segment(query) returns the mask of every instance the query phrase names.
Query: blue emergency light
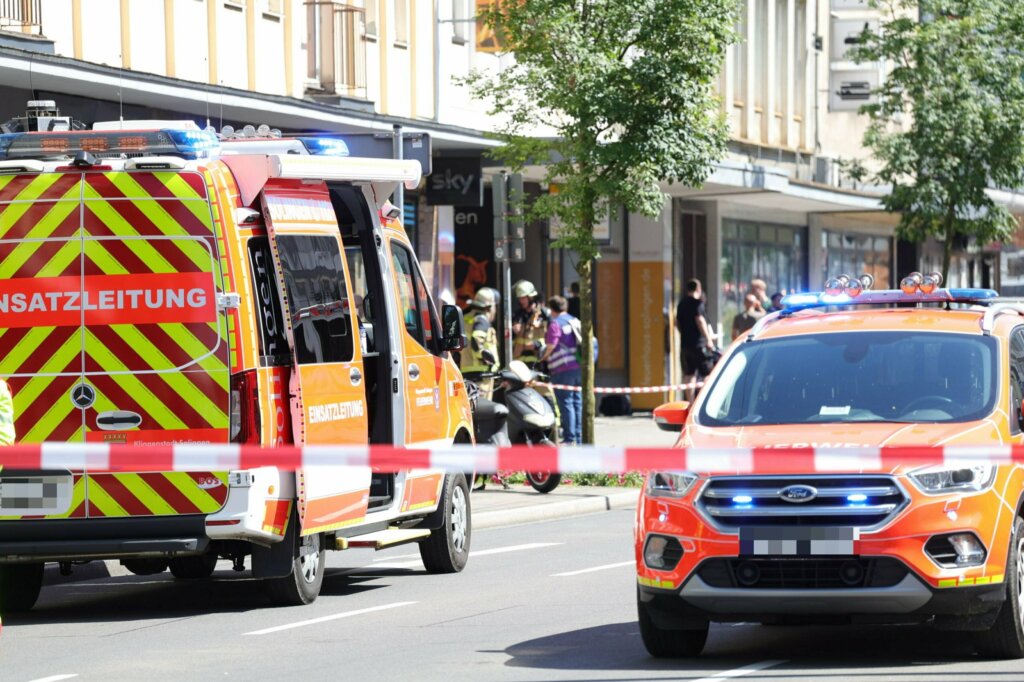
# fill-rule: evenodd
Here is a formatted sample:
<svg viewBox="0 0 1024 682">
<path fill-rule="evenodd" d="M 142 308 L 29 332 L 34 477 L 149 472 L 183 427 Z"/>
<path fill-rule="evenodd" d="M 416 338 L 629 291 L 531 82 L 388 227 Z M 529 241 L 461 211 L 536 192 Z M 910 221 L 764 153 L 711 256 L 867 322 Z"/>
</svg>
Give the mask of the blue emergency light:
<svg viewBox="0 0 1024 682">
<path fill-rule="evenodd" d="M 800 310 L 833 306 L 840 307 L 859 305 L 886 305 L 928 303 L 950 303 L 985 304 L 998 297 L 998 293 L 992 289 L 969 288 L 956 288 L 952 289 L 936 289 L 928 293 L 907 293 L 902 290 L 890 290 L 866 291 L 854 297 L 845 293 L 831 294 L 823 292 L 789 294 L 782 299 L 783 309 L 782 314 L 789 314 Z"/>
<path fill-rule="evenodd" d="M 220 141 L 215 133 L 202 130 L 174 129 L 158 129 L 154 130 L 124 130 L 37 132 L 0 134 L 0 160 L 38 159 L 59 161 L 73 158 L 78 151 L 86 151 L 99 159 L 112 159 L 145 156 L 173 156 L 189 160 L 207 159 L 217 155 L 220 148 Z"/>
</svg>

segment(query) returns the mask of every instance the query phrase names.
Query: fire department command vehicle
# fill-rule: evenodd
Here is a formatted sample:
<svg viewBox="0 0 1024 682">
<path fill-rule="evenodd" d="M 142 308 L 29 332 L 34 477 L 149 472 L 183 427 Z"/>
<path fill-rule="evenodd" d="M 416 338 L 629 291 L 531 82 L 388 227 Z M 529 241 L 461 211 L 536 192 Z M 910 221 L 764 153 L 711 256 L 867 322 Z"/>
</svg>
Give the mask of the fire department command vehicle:
<svg viewBox="0 0 1024 682">
<path fill-rule="evenodd" d="M 465 344 L 458 308 L 445 305 L 439 318 L 396 210 L 387 200 L 399 182 L 415 185 L 421 178 L 420 162 L 348 157 L 341 138 L 227 139 L 194 126 L 146 121 L 136 131 L 98 125 L 93 130 L 0 134 L 0 373 L 13 389 L 18 440 L 144 444 L 390 444 L 427 447 L 471 441 L 471 414 L 465 386 L 450 353 Z M 366 468 L 319 468 L 290 472 L 269 468 L 228 471 L 0 471 L 0 612 L 31 608 L 38 598 L 45 562 L 58 562 L 65 572 L 81 561 L 116 559 L 138 575 L 170 570 L 179 579 L 209 577 L 219 557 L 233 560 L 238 571 L 247 557 L 275 603 L 306 604 L 318 597 L 328 550 L 416 542 L 428 572 L 460 572 L 470 548 L 470 506 L 466 476 L 434 470 L 379 472 Z"/>
</svg>

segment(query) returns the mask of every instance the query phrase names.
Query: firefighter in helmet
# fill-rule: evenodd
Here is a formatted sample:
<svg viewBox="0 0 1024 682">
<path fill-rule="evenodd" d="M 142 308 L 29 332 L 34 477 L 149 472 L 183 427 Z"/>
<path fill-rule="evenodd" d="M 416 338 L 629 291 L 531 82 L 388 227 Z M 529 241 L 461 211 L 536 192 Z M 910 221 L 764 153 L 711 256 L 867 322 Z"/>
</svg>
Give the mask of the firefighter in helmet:
<svg viewBox="0 0 1024 682">
<path fill-rule="evenodd" d="M 469 347 L 462 352 L 460 366 L 463 374 L 494 372 L 499 368 L 497 335 L 494 325 L 500 294 L 494 288 L 482 287 L 475 294 L 464 314 L 464 325 L 469 334 Z M 480 391 L 481 397 L 490 400 L 493 390 L 493 378 L 473 379 Z"/>
<path fill-rule="evenodd" d="M 513 286 L 513 296 L 518 300 L 518 307 L 512 316 L 513 358 L 521 360 L 534 369 L 541 370 L 540 361 L 545 349 L 545 337 L 548 325 L 552 317 L 550 310 L 542 305 L 541 297 L 532 283 L 526 280 L 519 280 Z"/>
</svg>

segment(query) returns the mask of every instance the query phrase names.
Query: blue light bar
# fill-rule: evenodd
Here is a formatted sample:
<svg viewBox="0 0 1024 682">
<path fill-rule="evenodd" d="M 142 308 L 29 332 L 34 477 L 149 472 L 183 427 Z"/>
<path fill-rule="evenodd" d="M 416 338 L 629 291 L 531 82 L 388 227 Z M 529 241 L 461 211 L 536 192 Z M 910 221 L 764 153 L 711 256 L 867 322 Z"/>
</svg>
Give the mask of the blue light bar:
<svg viewBox="0 0 1024 682">
<path fill-rule="evenodd" d="M 350 155 L 348 146 L 344 140 L 338 138 L 320 137 L 298 137 L 299 141 L 304 145 L 309 154 L 313 155 L 328 156 L 339 156 L 346 157 Z"/>
<path fill-rule="evenodd" d="M 163 132 L 167 135 L 178 150 L 179 155 L 186 159 L 199 159 L 208 158 L 220 150 L 220 141 L 215 133 L 203 130 L 188 130 L 164 129 Z"/>
<path fill-rule="evenodd" d="M 805 293 L 791 294 L 784 297 L 782 303 L 785 312 L 790 313 L 804 309 L 835 306 L 911 304 L 916 303 L 946 303 L 950 302 L 978 304 L 985 304 L 999 295 L 992 289 L 958 288 L 954 289 L 938 289 L 928 294 L 921 293 L 907 294 L 900 290 L 892 290 L 866 291 L 854 298 L 847 294 Z"/>
</svg>

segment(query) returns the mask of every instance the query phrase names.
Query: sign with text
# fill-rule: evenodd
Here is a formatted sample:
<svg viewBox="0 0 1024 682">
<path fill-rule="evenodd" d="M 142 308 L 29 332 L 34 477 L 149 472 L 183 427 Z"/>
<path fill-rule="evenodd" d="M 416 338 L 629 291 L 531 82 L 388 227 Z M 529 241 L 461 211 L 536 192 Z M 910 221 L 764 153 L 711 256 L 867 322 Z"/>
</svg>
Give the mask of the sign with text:
<svg viewBox="0 0 1024 682">
<path fill-rule="evenodd" d="M 426 180 L 426 200 L 429 205 L 445 205 L 465 207 L 478 207 L 483 205 L 483 187 L 480 157 L 439 157 L 433 160 L 433 173 Z"/>
</svg>

